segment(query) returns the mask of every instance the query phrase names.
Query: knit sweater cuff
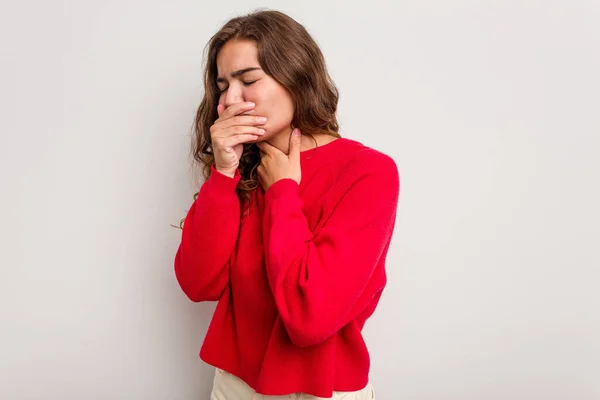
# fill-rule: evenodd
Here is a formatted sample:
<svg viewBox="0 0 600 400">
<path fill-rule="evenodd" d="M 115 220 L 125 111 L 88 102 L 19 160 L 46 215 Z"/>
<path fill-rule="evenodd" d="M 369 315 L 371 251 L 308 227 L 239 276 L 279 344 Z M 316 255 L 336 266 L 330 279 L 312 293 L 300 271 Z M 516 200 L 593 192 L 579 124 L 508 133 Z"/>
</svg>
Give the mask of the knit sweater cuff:
<svg viewBox="0 0 600 400">
<path fill-rule="evenodd" d="M 298 197 L 298 190 L 299 184 L 294 180 L 289 178 L 285 178 L 278 181 L 271 185 L 265 193 L 265 200 L 269 201 L 292 195 Z"/>
<path fill-rule="evenodd" d="M 214 163 L 211 167 L 211 174 L 207 182 L 209 182 L 212 189 L 218 192 L 223 193 L 229 193 L 235 191 L 237 185 L 241 179 L 241 175 L 239 169 L 236 169 L 234 177 L 232 178 L 223 174 L 216 169 Z"/>
</svg>

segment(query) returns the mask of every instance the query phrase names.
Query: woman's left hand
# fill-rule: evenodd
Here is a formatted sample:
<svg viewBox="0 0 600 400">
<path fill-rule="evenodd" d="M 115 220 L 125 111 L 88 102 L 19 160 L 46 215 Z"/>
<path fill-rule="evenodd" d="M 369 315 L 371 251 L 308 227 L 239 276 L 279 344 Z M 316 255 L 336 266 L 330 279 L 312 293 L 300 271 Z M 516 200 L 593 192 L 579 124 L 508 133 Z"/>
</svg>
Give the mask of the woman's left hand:
<svg viewBox="0 0 600 400">
<path fill-rule="evenodd" d="M 290 137 L 289 155 L 288 155 L 266 142 L 259 142 L 257 144 L 261 152 L 261 163 L 257 169 L 259 181 L 262 187 L 265 192 L 276 182 L 283 179 L 292 179 L 299 184 L 301 180 L 300 153 L 301 141 L 301 134 L 298 129 L 294 129 Z"/>
</svg>

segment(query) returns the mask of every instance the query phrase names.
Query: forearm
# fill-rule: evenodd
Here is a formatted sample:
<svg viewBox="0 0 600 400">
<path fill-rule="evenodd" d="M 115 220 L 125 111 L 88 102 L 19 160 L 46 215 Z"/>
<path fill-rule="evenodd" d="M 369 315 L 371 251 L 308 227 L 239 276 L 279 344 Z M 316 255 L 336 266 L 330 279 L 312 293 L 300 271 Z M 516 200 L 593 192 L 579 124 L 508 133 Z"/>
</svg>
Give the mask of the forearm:
<svg viewBox="0 0 600 400">
<path fill-rule="evenodd" d="M 175 270 L 178 281 L 182 289 L 192 301 L 217 300 L 220 296 L 228 282 L 228 264 L 236 242 L 240 223 L 240 203 L 235 192 L 237 180 L 221 175 L 214 171 L 212 175 L 202 187 L 198 196 L 184 220 L 182 236 L 175 260 Z"/>
</svg>

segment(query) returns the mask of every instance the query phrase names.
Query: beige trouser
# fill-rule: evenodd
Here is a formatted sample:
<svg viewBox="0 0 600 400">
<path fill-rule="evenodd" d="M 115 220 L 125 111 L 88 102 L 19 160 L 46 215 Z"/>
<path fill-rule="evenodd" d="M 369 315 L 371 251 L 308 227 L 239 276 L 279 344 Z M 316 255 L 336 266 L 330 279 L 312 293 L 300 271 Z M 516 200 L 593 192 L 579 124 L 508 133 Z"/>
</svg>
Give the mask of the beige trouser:
<svg viewBox="0 0 600 400">
<path fill-rule="evenodd" d="M 243 381 L 235 376 L 218 368 L 215 374 L 210 400 L 288 400 L 292 399 L 297 400 L 323 400 L 324 398 L 299 393 L 280 396 L 272 396 L 262 395 L 257 393 Z M 369 381 L 366 387 L 358 391 L 352 392 L 334 392 L 333 397 L 327 399 L 340 400 L 371 400 L 375 399 L 374 389 Z"/>
</svg>

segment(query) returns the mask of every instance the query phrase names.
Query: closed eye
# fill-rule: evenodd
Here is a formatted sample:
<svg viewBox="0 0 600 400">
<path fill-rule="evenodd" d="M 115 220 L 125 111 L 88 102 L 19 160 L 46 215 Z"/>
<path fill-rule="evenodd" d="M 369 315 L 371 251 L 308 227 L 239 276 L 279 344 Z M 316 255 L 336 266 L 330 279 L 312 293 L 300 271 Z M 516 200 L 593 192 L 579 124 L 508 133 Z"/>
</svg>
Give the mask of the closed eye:
<svg viewBox="0 0 600 400">
<path fill-rule="evenodd" d="M 243 85 L 247 87 L 250 86 L 258 81 L 259 80 L 254 80 L 256 81 L 247 82 L 243 82 Z M 217 88 L 218 93 L 221 94 L 227 91 L 228 87 L 227 87 L 223 89 L 221 89 Z"/>
</svg>

